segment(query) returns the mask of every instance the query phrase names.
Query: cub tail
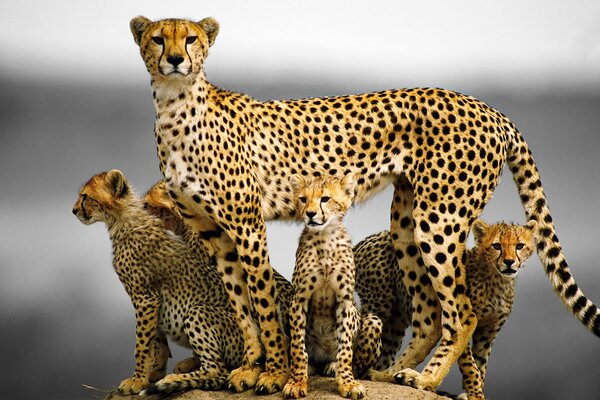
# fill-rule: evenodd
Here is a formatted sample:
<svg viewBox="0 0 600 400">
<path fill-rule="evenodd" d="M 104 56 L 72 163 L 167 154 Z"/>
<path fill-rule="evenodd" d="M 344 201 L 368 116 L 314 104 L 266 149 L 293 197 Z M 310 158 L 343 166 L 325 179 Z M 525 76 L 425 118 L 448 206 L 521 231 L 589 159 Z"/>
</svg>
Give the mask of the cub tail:
<svg viewBox="0 0 600 400">
<path fill-rule="evenodd" d="M 177 375 L 172 375 L 171 381 L 168 377 L 147 388 L 139 394 L 142 396 L 148 396 L 155 395 L 164 396 L 179 392 L 195 389 L 207 390 L 211 391 L 220 390 L 224 388 L 228 378 L 228 374 L 222 374 L 210 378 L 200 375 L 199 371 Z"/>
</svg>

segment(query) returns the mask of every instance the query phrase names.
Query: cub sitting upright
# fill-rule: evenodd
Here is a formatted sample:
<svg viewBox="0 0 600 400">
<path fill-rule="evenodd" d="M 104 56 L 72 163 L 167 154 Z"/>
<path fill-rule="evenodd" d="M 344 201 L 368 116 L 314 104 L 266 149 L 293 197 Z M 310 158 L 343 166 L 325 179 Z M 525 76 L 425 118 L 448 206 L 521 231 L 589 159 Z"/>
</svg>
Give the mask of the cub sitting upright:
<svg viewBox="0 0 600 400">
<path fill-rule="evenodd" d="M 86 225 L 101 221 L 106 223 L 113 246 L 113 266 L 132 301 L 136 316 L 136 340 L 135 351 L 136 365 L 134 374 L 119 385 L 119 390 L 126 394 L 137 393 L 148 387 L 152 368 L 163 377 L 169 352 L 165 336 L 182 345 L 193 349 L 195 355 L 200 361 L 199 369 L 190 373 L 169 375 L 156 383 L 156 388 L 164 393 L 190 388 L 219 389 L 224 385 L 229 373 L 228 369 L 241 364 L 243 352 L 243 339 L 235 318 L 228 303 L 228 298 L 219 275 L 208 263 L 208 259 L 199 257 L 178 236 L 165 229 L 163 222 L 145 210 L 142 201 L 136 196 L 120 171 L 113 170 L 93 176 L 81 189 L 72 212 Z"/>
<path fill-rule="evenodd" d="M 296 255 L 296 263 L 293 275 L 294 295 L 290 310 L 291 342 L 291 376 L 283 390 L 285 398 L 305 397 L 307 390 L 309 355 L 312 362 L 329 364 L 327 369 L 334 370 L 339 392 L 343 397 L 362 398 L 366 392 L 363 385 L 354 379 L 354 375 L 364 372 L 380 357 L 382 323 L 375 315 L 369 315 L 362 319 L 354 301 L 354 264 L 351 242 L 342 220 L 352 202 L 355 184 L 353 176 L 349 173 L 342 180 L 317 178 L 306 180 L 298 175 L 292 176 L 292 184 L 295 190 L 296 206 L 306 225 L 302 233 Z"/>
</svg>

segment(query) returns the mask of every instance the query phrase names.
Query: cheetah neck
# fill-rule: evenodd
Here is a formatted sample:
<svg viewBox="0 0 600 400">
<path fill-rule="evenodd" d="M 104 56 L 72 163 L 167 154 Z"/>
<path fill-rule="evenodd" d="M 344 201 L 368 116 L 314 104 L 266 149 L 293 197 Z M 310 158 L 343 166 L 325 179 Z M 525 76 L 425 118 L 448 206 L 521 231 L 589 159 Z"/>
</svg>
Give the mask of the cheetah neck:
<svg viewBox="0 0 600 400">
<path fill-rule="evenodd" d="M 143 231 L 160 226 L 160 221 L 144 210 L 142 201 L 135 197 L 131 197 L 123 207 L 116 212 L 112 213 L 110 220 L 107 220 L 107 224 L 110 238 L 113 243 L 118 243 L 123 241 L 137 232 Z"/>
</svg>

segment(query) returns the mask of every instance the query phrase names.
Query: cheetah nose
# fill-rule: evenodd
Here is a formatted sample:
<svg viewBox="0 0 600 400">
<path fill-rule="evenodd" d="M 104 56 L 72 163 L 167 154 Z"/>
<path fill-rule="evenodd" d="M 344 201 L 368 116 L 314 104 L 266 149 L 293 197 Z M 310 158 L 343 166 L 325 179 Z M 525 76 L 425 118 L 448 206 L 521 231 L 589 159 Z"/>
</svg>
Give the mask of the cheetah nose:
<svg viewBox="0 0 600 400">
<path fill-rule="evenodd" d="M 180 55 L 171 55 L 167 57 L 167 61 L 175 67 L 176 67 L 184 61 L 184 58 Z"/>
<path fill-rule="evenodd" d="M 78 209 L 74 208 L 73 207 L 72 212 L 74 215 L 77 215 L 77 210 Z"/>
<path fill-rule="evenodd" d="M 505 258 L 504 263 L 507 267 L 511 267 L 514 263 L 514 260 L 510 259 L 506 259 Z"/>
<path fill-rule="evenodd" d="M 310 219 L 311 219 L 316 216 L 316 212 L 306 212 L 307 217 Z"/>
</svg>

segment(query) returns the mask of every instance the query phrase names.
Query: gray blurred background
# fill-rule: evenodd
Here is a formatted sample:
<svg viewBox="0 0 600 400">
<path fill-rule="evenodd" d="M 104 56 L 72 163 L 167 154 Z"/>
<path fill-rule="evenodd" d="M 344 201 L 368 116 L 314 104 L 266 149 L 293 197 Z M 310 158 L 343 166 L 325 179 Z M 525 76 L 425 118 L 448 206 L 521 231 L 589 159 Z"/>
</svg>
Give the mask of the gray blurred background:
<svg viewBox="0 0 600 400">
<path fill-rule="evenodd" d="M 197 19 L 214 15 L 221 23 L 221 32 L 206 64 L 207 76 L 213 83 L 263 99 L 334 95 L 415 86 L 439 86 L 474 95 L 510 116 L 523 133 L 534 153 L 561 240 L 576 279 L 589 298 L 600 304 L 600 215 L 600 161 L 598 157 L 600 114 L 600 1 L 582 1 L 424 2 L 308 1 L 298 2 L 237 1 L 133 2 L 22 1 L 3 4 L 0 44 L 0 399 L 90 399 L 95 393 L 81 387 L 82 383 L 109 389 L 133 372 L 134 319 L 131 304 L 111 267 L 111 247 L 104 225 L 83 226 L 70 212 L 80 185 L 97 172 L 120 167 L 141 193 L 160 178 L 152 130 L 153 112 L 148 76 L 128 28 L 130 18 L 141 13 L 149 18 L 182 17 Z M 514 313 L 499 336 L 489 366 L 486 392 L 491 399 L 600 399 L 600 342 L 570 315 L 553 293 L 536 256 L 519 276 Z M 390 190 L 352 211 L 346 220 L 355 241 L 388 227 Z M 272 264 L 290 279 L 300 226 L 272 223 L 268 225 Z M 523 223 L 524 215 L 508 171 L 483 215 L 489 222 L 503 219 Z M 441 387 L 458 393 L 460 380 L 455 369 Z M 176 350 L 175 359 L 188 355 L 186 351 Z"/>
</svg>

